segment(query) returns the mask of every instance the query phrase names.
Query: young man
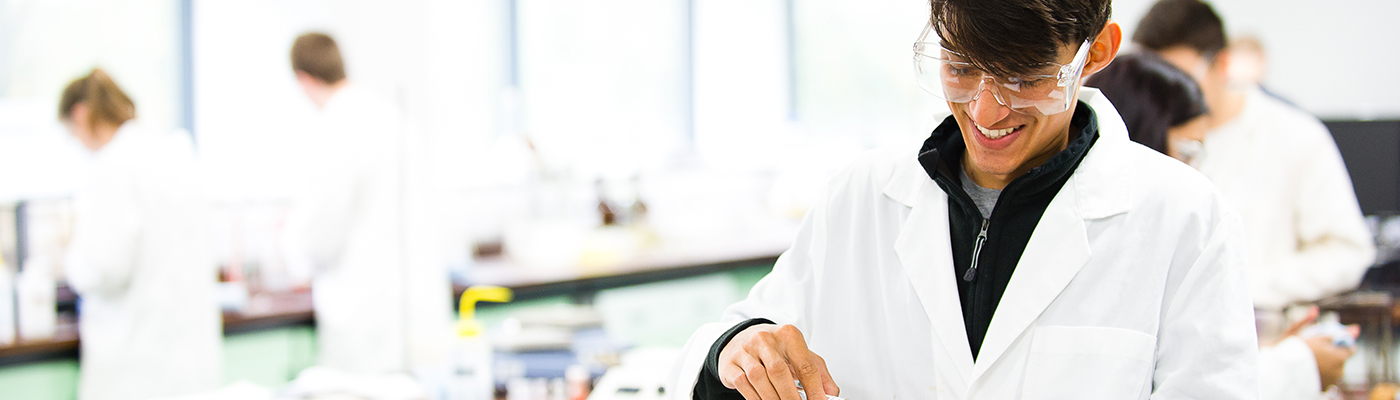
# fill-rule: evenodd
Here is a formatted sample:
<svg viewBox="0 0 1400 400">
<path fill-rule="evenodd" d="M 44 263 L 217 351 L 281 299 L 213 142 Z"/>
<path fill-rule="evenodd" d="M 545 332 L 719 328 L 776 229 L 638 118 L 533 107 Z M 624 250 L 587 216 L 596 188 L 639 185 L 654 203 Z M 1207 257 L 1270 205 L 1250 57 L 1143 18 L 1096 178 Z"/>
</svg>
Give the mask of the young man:
<svg viewBox="0 0 1400 400">
<path fill-rule="evenodd" d="M 314 266 L 314 306 L 316 314 L 320 364 L 348 372 L 383 373 L 406 371 L 405 330 L 398 158 L 399 121 L 393 106 L 348 83 L 338 45 L 330 36 L 310 32 L 297 38 L 291 50 L 292 67 L 303 90 L 320 112 L 316 139 L 322 144 L 319 153 L 307 155 L 309 164 L 316 167 L 288 222 L 284 248 L 291 255 L 290 266 Z"/>
<path fill-rule="evenodd" d="M 794 244 L 745 300 L 729 308 L 720 323 L 703 326 L 690 340 L 668 393 L 693 398 L 799 399 L 798 380 L 809 400 L 835 394 L 854 399 L 1255 399 L 1256 343 L 1237 220 L 1205 179 L 1183 164 L 1131 141 L 1111 104 L 1093 89 L 1080 89 L 1080 79 L 1105 67 L 1119 50 L 1122 29 L 1110 19 L 1110 0 L 933 0 L 930 26 L 915 45 L 917 68 L 925 88 L 947 100 L 953 112 L 925 141 L 873 151 L 833 178 L 826 199 L 811 210 Z"/>
<path fill-rule="evenodd" d="M 1273 342 L 1284 324 L 1281 309 L 1290 304 L 1314 301 L 1355 287 L 1374 260 L 1375 250 L 1338 149 L 1325 127 L 1314 117 L 1261 92 L 1255 84 L 1232 82 L 1229 76 L 1230 56 L 1222 22 L 1211 6 L 1198 0 L 1163 0 L 1152 6 L 1133 36 L 1134 41 L 1195 76 L 1210 108 L 1208 115 L 1210 130 L 1204 137 L 1202 151 L 1191 163 L 1218 186 L 1226 201 L 1239 211 L 1244 221 L 1248 268 L 1263 341 Z M 1261 351 L 1261 394 L 1270 399 L 1313 398 L 1339 380 L 1345 360 L 1353 351 L 1332 345 L 1330 339 L 1289 337 Z"/>
</svg>

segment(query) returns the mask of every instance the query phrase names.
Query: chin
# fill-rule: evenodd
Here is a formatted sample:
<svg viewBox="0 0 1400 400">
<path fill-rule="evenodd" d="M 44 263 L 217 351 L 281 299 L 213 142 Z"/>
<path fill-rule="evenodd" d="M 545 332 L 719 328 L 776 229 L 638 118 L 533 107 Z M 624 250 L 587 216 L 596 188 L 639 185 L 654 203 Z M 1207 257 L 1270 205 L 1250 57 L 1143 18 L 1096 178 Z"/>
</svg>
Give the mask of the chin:
<svg viewBox="0 0 1400 400">
<path fill-rule="evenodd" d="M 986 174 L 999 175 L 1007 175 L 1012 173 L 1015 169 L 1015 163 L 1007 156 L 996 155 L 988 157 L 986 150 L 969 147 L 976 152 L 983 155 L 980 157 L 973 156 L 969 158 L 971 166 L 978 171 Z"/>
</svg>

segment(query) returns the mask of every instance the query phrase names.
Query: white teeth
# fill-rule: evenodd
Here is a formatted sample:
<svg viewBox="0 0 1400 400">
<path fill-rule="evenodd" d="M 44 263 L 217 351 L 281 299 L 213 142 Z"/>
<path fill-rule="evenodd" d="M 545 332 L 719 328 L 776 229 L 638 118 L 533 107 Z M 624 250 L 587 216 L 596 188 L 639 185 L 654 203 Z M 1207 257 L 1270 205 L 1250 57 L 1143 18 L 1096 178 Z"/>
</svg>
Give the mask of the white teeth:
<svg viewBox="0 0 1400 400">
<path fill-rule="evenodd" d="M 979 131 L 985 136 L 991 139 L 998 139 L 1005 136 L 1010 133 L 1016 129 L 1015 127 L 1003 129 L 995 130 L 990 130 L 979 125 L 976 125 Z"/>
</svg>

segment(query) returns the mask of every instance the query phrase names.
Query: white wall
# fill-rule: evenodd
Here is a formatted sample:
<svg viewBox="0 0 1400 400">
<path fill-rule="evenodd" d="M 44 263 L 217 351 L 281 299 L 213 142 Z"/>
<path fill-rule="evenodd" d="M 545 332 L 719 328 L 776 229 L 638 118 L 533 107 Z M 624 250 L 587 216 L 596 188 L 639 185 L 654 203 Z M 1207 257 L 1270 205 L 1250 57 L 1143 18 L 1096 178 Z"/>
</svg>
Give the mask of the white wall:
<svg viewBox="0 0 1400 400">
<path fill-rule="evenodd" d="M 1400 69 L 1400 32 L 1393 18 L 1400 13 L 1400 0 L 1221 0 L 1212 3 L 1224 21 L 1228 34 L 1251 34 L 1261 39 L 1268 53 L 1270 67 L 1265 83 L 1269 88 L 1322 118 L 1352 119 L 1400 118 L 1400 84 L 1400 79 L 1393 79 Z M 1126 36 L 1130 37 L 1138 22 L 1154 2 L 1150 0 L 1114 0 L 1114 18 L 1123 25 Z"/>
</svg>

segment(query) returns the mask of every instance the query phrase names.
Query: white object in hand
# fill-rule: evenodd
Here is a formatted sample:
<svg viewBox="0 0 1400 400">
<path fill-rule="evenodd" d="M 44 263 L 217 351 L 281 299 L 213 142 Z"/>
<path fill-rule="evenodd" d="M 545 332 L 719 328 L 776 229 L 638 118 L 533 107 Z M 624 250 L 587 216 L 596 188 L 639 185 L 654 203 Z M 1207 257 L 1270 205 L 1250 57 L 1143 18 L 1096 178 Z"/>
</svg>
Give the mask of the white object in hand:
<svg viewBox="0 0 1400 400">
<path fill-rule="evenodd" d="M 1339 316 L 1334 312 L 1329 312 L 1321 317 L 1317 323 L 1305 329 L 1298 336 L 1305 338 L 1323 336 L 1332 338 L 1333 344 L 1338 347 L 1349 348 L 1355 348 L 1355 338 L 1345 325 L 1341 324 Z"/>
</svg>

